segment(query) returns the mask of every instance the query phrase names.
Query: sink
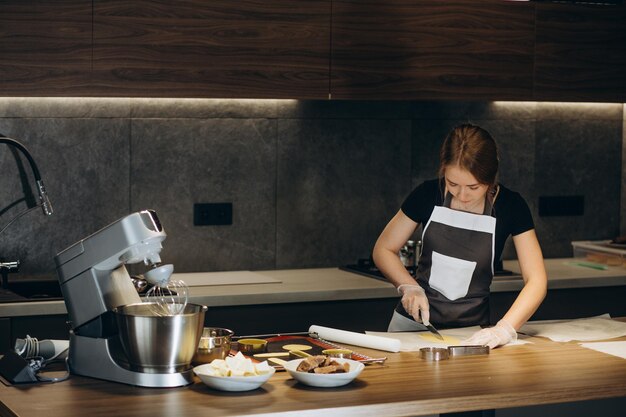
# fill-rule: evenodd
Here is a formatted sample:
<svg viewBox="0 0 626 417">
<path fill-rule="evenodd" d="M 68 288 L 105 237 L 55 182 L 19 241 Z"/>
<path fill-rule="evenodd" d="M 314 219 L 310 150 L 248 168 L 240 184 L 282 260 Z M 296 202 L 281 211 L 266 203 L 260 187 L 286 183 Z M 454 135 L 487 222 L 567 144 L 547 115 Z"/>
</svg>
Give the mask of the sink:
<svg viewBox="0 0 626 417">
<path fill-rule="evenodd" d="M 36 300 L 55 300 L 63 298 L 58 280 L 55 278 L 44 278 L 40 277 L 36 278 L 28 277 L 22 277 L 18 275 L 10 278 L 7 288 L 4 289 L 20 297 L 19 301 Z"/>
<path fill-rule="evenodd" d="M 0 303 L 10 303 L 27 301 L 29 300 L 16 294 L 8 290 L 1 288 L 0 289 Z"/>
<path fill-rule="evenodd" d="M 22 283 L 13 283 L 9 284 L 8 289 L 16 294 L 29 299 L 57 299 L 63 297 L 58 282 L 50 281 L 32 281 L 34 282 Z"/>
</svg>

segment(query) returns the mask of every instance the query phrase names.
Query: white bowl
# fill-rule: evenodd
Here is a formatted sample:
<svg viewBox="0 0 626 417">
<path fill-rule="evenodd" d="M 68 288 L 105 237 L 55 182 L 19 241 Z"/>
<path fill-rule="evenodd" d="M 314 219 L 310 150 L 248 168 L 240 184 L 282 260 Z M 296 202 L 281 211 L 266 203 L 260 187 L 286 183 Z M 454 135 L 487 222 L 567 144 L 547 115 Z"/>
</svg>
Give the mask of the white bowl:
<svg viewBox="0 0 626 417">
<path fill-rule="evenodd" d="M 320 374 L 297 371 L 298 366 L 303 359 L 299 359 L 288 361 L 284 366 L 285 370 L 295 379 L 299 382 L 306 385 L 317 387 L 337 387 L 345 385 L 351 382 L 362 372 L 365 367 L 363 363 L 353 360 L 336 358 L 334 360 L 341 364 L 345 363 L 349 363 L 350 367 L 350 371 L 346 373 Z"/>
<path fill-rule="evenodd" d="M 201 379 L 203 383 L 212 388 L 223 391 L 250 391 L 258 388 L 266 382 L 275 372 L 275 368 L 270 367 L 269 372 L 260 375 L 250 376 L 217 376 L 211 375 L 206 372 L 210 369 L 210 364 L 203 364 L 193 368 L 194 373 Z"/>
</svg>

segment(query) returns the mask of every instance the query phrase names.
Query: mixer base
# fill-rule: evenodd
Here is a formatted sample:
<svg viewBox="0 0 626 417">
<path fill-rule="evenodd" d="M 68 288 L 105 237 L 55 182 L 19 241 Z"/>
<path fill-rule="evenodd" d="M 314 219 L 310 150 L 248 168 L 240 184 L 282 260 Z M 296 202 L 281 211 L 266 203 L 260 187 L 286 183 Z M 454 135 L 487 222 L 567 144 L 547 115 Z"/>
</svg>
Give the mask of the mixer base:
<svg viewBox="0 0 626 417">
<path fill-rule="evenodd" d="M 114 358 L 120 355 L 113 339 L 91 338 L 70 333 L 70 340 L 69 363 L 71 373 L 84 376 L 137 386 L 159 388 L 184 386 L 193 383 L 193 372 L 191 368 L 183 372 L 169 373 L 145 373 L 128 369 L 122 365 Z"/>
</svg>

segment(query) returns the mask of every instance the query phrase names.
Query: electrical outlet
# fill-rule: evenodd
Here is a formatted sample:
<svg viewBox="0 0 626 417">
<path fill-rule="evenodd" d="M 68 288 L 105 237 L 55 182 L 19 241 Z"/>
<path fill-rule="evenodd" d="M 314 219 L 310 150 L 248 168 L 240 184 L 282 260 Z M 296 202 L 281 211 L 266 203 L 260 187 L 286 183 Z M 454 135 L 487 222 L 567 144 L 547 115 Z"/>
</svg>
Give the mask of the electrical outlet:
<svg viewBox="0 0 626 417">
<path fill-rule="evenodd" d="M 565 216 L 580 216 L 584 215 L 584 195 L 573 195 L 571 196 L 539 196 L 539 205 L 538 209 L 540 217 Z"/>
<path fill-rule="evenodd" d="M 232 225 L 232 203 L 196 203 L 194 206 L 194 226 L 217 225 Z"/>
</svg>

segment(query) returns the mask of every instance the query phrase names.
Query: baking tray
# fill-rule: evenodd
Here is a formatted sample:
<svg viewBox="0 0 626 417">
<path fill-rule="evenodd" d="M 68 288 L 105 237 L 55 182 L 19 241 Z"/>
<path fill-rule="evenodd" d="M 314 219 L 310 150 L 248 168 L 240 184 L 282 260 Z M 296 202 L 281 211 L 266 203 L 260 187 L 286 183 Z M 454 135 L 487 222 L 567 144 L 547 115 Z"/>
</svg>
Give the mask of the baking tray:
<svg viewBox="0 0 626 417">
<path fill-rule="evenodd" d="M 609 266 L 621 266 L 626 267 L 626 248 L 623 244 L 613 243 L 608 239 L 603 241 L 575 241 L 571 242 L 573 249 L 574 257 L 589 262 L 589 264 L 579 265 L 590 267 L 606 265 Z M 607 269 L 605 268 L 595 268 L 598 269 Z"/>
<path fill-rule="evenodd" d="M 282 347 L 289 344 L 298 344 L 312 347 L 305 352 L 311 355 L 321 355 L 323 350 L 330 349 L 349 349 L 345 347 L 320 338 L 316 333 L 297 333 L 295 334 L 284 335 L 279 334 L 273 335 L 236 336 L 234 340 L 251 338 L 264 339 L 268 342 L 265 352 L 270 353 L 287 351 Z M 349 348 L 352 352 L 352 359 L 365 364 L 374 363 L 382 363 L 387 359 L 386 357 L 378 358 L 374 358 L 355 351 Z M 233 349 L 231 349 L 231 355 L 237 354 L 237 344 L 233 342 Z M 267 362 L 278 370 L 283 370 L 283 366 Z M 261 361 L 251 355 L 243 355 L 250 358 L 256 362 Z"/>
</svg>

